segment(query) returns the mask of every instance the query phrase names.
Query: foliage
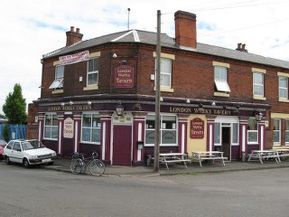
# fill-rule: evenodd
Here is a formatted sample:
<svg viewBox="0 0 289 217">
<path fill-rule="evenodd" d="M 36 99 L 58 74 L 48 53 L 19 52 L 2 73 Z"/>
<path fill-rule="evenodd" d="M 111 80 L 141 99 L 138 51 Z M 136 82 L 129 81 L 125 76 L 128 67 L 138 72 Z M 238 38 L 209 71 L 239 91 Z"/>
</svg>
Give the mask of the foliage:
<svg viewBox="0 0 289 217">
<path fill-rule="evenodd" d="M 27 119 L 26 110 L 26 101 L 23 97 L 22 93 L 22 89 L 19 83 L 14 85 L 13 93 L 10 92 L 6 98 L 6 101 L 4 105 L 3 106 L 3 111 L 8 119 L 9 123 L 14 124 L 22 124 L 26 123 L 26 117 Z"/>
<path fill-rule="evenodd" d="M 2 119 L 6 119 L 5 115 L 1 114 L 0 115 L 1 120 Z"/>
<path fill-rule="evenodd" d="M 5 124 L 3 128 L 3 132 L 2 136 L 3 134 L 3 139 L 8 142 L 9 140 L 9 125 L 7 124 Z"/>
</svg>

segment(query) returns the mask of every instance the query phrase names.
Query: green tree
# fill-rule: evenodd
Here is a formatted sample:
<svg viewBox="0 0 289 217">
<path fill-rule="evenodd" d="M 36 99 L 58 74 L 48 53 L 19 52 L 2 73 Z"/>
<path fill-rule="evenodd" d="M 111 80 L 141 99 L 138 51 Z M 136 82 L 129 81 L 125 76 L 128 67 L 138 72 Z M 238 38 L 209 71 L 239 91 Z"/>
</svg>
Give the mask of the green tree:
<svg viewBox="0 0 289 217">
<path fill-rule="evenodd" d="M 26 117 L 27 119 L 26 110 L 26 101 L 23 97 L 22 93 L 22 89 L 19 83 L 14 85 L 13 93 L 10 92 L 6 98 L 5 104 L 3 106 L 3 111 L 8 119 L 9 123 L 14 124 L 22 124 L 26 123 Z"/>
</svg>

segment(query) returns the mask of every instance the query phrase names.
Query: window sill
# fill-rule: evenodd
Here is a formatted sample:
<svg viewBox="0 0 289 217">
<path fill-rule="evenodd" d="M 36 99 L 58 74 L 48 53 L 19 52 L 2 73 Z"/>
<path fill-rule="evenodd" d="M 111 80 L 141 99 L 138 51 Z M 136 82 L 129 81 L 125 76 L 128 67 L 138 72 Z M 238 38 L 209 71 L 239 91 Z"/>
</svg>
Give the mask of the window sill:
<svg viewBox="0 0 289 217">
<path fill-rule="evenodd" d="M 259 145 L 259 143 L 257 142 L 247 142 L 248 145 Z"/>
<path fill-rule="evenodd" d="M 254 95 L 253 98 L 255 100 L 261 100 L 265 101 L 266 99 L 266 97 L 260 96 L 258 96 Z"/>
<path fill-rule="evenodd" d="M 229 93 L 219 92 L 214 92 L 214 96 L 223 97 L 230 97 L 230 94 Z"/>
<path fill-rule="evenodd" d="M 89 85 L 91 86 L 87 86 L 83 88 L 84 91 L 93 90 L 98 90 L 98 85 Z"/>
<path fill-rule="evenodd" d="M 52 94 L 59 94 L 64 93 L 63 89 L 56 89 L 52 91 Z"/>
<path fill-rule="evenodd" d="M 81 144 L 86 145 L 100 145 L 100 143 L 96 143 L 84 141 L 80 141 Z"/>
<path fill-rule="evenodd" d="M 274 142 L 273 147 L 280 147 L 282 145 L 279 143 L 275 143 Z"/>
<path fill-rule="evenodd" d="M 58 139 L 50 138 L 43 138 L 43 140 L 56 141 L 58 141 Z"/>
<path fill-rule="evenodd" d="M 160 91 L 163 92 L 168 92 L 173 93 L 174 91 L 174 89 L 172 88 L 164 87 L 160 87 Z M 154 91 L 156 91 L 156 87 L 154 87 Z"/>
<path fill-rule="evenodd" d="M 279 100 L 277 101 L 282 102 L 287 102 L 288 104 L 289 100 L 285 98 L 279 98 Z"/>
<path fill-rule="evenodd" d="M 160 144 L 160 147 L 175 147 L 179 145 L 176 144 Z M 154 147 L 154 144 L 144 144 L 144 147 Z"/>
</svg>

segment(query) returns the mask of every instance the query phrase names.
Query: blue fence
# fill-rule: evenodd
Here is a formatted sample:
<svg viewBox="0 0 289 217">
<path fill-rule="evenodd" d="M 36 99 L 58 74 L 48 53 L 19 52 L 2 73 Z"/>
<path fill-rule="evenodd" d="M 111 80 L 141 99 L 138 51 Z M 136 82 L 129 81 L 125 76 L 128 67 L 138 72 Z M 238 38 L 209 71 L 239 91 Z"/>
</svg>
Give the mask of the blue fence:
<svg viewBox="0 0 289 217">
<path fill-rule="evenodd" d="M 12 124 L 8 124 L 9 128 L 9 140 L 14 139 L 26 139 L 27 126 L 25 125 Z M 3 131 L 5 124 L 0 124 L 0 138 L 4 139 L 3 138 Z"/>
</svg>

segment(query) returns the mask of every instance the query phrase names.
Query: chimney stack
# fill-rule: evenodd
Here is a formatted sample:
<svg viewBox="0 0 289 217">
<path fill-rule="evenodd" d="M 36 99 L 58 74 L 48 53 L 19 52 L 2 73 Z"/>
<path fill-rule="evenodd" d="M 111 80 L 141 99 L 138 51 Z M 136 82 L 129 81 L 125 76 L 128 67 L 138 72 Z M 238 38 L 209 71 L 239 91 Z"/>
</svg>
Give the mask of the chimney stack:
<svg viewBox="0 0 289 217">
<path fill-rule="evenodd" d="M 243 52 L 248 52 L 248 50 L 246 48 L 246 44 L 238 43 L 237 46 L 236 50 Z"/>
<path fill-rule="evenodd" d="M 175 12 L 175 36 L 176 44 L 181 47 L 183 47 L 196 48 L 197 44 L 197 40 L 196 23 L 196 16 L 195 14 L 178 10 L 180 11 Z"/>
<path fill-rule="evenodd" d="M 83 34 L 80 33 L 80 29 L 78 28 L 77 27 L 75 32 L 73 25 L 72 27 L 71 25 L 70 30 L 71 31 L 67 31 L 66 34 L 67 38 L 66 36 L 67 40 L 66 41 L 66 46 L 69 46 L 74 44 L 82 40 Z"/>
</svg>

